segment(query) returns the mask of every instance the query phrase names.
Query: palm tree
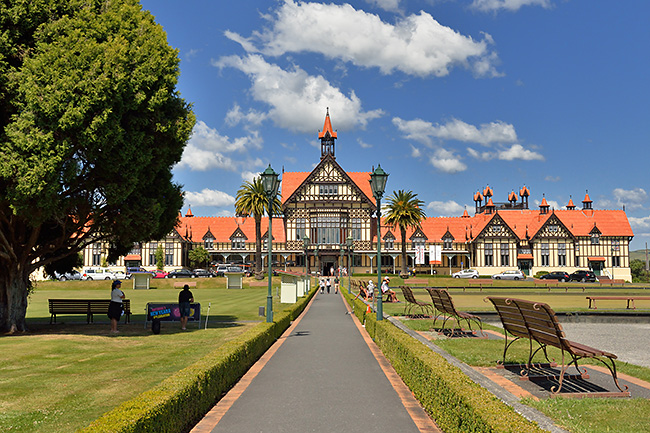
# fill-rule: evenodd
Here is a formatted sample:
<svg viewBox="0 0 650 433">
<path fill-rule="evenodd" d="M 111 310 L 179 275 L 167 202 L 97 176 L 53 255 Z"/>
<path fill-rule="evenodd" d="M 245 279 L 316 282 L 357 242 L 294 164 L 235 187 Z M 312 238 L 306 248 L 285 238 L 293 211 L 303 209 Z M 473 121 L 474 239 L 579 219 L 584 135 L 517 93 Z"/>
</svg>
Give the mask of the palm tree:
<svg viewBox="0 0 650 433">
<path fill-rule="evenodd" d="M 421 220 L 425 218 L 426 214 L 422 209 L 424 202 L 418 199 L 416 194 L 411 191 L 398 190 L 393 192 L 393 196 L 388 198 L 388 203 L 383 209 L 386 213 L 384 220 L 386 224 L 393 227 L 399 226 L 401 237 L 401 274 L 403 277 L 408 275 L 406 245 L 406 233 L 408 228 L 417 229 L 421 227 Z M 380 239 L 381 234 L 378 234 L 378 239 Z"/>
<path fill-rule="evenodd" d="M 265 193 L 261 177 L 255 177 L 252 182 L 247 181 L 243 183 L 236 196 L 235 211 L 237 215 L 248 216 L 252 215 L 255 221 L 255 238 L 256 242 L 255 259 L 255 276 L 258 280 L 263 278 L 261 249 L 262 249 L 261 221 L 264 214 L 268 212 L 268 198 Z M 281 213 L 281 201 L 275 196 L 273 204 L 273 214 L 277 215 Z"/>
</svg>

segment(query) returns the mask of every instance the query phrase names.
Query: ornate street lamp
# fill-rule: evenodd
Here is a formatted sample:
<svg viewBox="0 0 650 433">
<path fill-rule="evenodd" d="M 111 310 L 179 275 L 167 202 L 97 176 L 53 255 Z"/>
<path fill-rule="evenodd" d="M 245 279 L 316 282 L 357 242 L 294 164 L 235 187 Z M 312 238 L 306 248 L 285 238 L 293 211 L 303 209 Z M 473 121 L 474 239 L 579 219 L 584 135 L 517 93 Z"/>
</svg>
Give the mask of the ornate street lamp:
<svg viewBox="0 0 650 433">
<path fill-rule="evenodd" d="M 377 287 L 378 291 L 377 302 L 377 321 L 383 320 L 383 310 L 381 286 L 381 222 L 381 199 L 384 193 L 387 180 L 389 175 L 378 165 L 371 175 L 370 184 L 373 195 L 377 203 L 376 211 L 377 221 L 377 271 L 378 283 Z"/>
<path fill-rule="evenodd" d="M 303 246 L 305 257 L 305 274 L 307 277 L 309 273 L 308 258 L 308 249 L 310 242 L 310 241 L 309 237 L 305 235 L 303 239 Z"/>
<path fill-rule="evenodd" d="M 261 175 L 262 181 L 265 193 L 268 198 L 268 206 L 269 222 L 267 242 L 268 242 L 268 285 L 266 322 L 269 323 L 273 322 L 273 309 L 272 282 L 272 222 L 273 206 L 274 200 L 277 195 L 279 184 L 278 174 L 272 169 L 270 163 L 268 167 Z"/>
<path fill-rule="evenodd" d="M 346 242 L 348 255 L 347 265 L 348 263 L 348 294 L 351 294 L 351 285 L 352 269 L 351 254 L 353 247 L 353 240 L 352 235 L 350 235 L 346 238 Z"/>
</svg>

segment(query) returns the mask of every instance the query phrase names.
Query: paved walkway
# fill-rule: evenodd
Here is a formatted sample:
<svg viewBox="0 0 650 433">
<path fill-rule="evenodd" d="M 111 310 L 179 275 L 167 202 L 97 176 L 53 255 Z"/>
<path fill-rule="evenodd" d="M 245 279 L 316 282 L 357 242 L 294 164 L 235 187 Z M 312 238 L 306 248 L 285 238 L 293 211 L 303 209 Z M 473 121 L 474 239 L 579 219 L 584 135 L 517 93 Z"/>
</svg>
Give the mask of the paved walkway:
<svg viewBox="0 0 650 433">
<path fill-rule="evenodd" d="M 284 335 L 192 431 L 193 433 L 222 432 L 359 432 L 378 431 L 421 432 L 440 432 L 398 377 L 365 332 L 360 332 L 358 321 L 348 314 L 342 296 L 324 293 L 316 295 L 307 310 Z"/>
</svg>

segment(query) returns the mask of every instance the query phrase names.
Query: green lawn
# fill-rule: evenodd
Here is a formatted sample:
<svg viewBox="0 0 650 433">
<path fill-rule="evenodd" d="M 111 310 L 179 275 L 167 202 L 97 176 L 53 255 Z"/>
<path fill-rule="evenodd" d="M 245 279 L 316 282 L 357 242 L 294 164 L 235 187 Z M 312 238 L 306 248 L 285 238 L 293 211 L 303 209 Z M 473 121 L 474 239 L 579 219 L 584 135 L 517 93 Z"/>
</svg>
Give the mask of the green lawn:
<svg viewBox="0 0 650 433">
<path fill-rule="evenodd" d="M 0 431 L 41 432 L 71 432 L 84 427 L 105 412 L 157 384 L 170 375 L 182 369 L 264 319 L 258 316 L 258 306 L 266 305 L 267 287 L 261 286 L 236 290 L 225 290 L 225 278 L 196 280 L 199 286 L 192 290 L 196 301 L 201 303 L 204 315 L 211 302 L 209 327 L 201 330 L 192 322 L 186 331 L 181 331 L 178 322 L 163 322 L 161 333 L 156 335 L 144 327 L 144 309 L 147 302 L 177 301 L 178 291 L 170 280 L 152 280 L 157 288 L 153 290 L 131 290 L 127 280 L 123 285 L 127 298 L 131 299 L 132 324 L 119 324 L 120 333 L 116 336 L 109 334 L 109 322 L 106 316 L 96 315 L 94 324 L 86 325 L 84 315 L 60 316 L 55 325 L 49 325 L 47 298 L 109 298 L 111 282 L 39 282 L 30 299 L 28 314 L 29 333 L 0 338 Z M 276 312 L 283 308 L 276 300 L 273 305 Z"/>
</svg>

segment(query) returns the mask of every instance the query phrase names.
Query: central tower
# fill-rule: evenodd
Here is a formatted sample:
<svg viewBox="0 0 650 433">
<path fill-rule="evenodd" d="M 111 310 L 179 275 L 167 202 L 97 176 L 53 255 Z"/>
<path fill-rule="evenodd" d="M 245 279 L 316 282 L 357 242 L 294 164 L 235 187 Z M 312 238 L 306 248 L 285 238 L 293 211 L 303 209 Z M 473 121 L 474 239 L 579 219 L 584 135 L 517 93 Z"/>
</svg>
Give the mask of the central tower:
<svg viewBox="0 0 650 433">
<path fill-rule="evenodd" d="M 319 138 L 321 141 L 321 159 L 325 158 L 328 154 L 335 158 L 335 140 L 337 137 L 336 131 L 333 131 L 329 115 L 329 108 L 327 108 L 327 111 L 323 129 L 322 131 L 319 131 Z"/>
</svg>

